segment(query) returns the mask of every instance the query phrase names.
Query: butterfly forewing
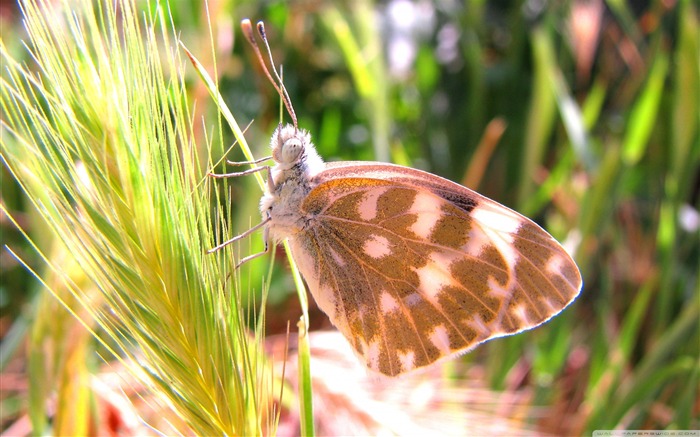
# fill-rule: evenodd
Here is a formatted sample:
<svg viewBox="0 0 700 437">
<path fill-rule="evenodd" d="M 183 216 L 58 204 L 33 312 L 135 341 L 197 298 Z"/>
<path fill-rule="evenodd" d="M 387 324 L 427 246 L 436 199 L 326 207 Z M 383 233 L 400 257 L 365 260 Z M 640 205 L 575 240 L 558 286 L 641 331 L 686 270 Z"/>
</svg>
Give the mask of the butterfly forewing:
<svg viewBox="0 0 700 437">
<path fill-rule="evenodd" d="M 367 163 L 344 163 L 330 166 L 314 178 L 312 189 L 301 206 L 301 214 L 308 219 L 304 229 L 290 238 L 293 253 L 316 301 L 348 339 L 370 368 L 388 375 L 395 375 L 428 365 L 442 358 L 466 351 L 491 338 L 514 333 L 537 326 L 562 310 L 578 293 L 581 283 L 578 269 L 563 248 L 548 234 L 530 220 L 464 187 L 425 172 L 392 165 Z"/>
</svg>

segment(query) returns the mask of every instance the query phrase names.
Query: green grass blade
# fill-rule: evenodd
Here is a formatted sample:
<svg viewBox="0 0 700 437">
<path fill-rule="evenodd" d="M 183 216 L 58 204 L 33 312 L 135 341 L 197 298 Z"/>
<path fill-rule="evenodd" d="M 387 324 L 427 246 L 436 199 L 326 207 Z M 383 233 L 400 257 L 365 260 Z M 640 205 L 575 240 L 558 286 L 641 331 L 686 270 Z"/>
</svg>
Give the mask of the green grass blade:
<svg viewBox="0 0 700 437">
<path fill-rule="evenodd" d="M 299 342 L 298 375 L 300 387 L 299 391 L 301 435 L 311 437 L 315 435 L 313 401 L 313 389 L 311 383 L 310 360 L 310 350 L 307 325 L 303 316 L 297 324 L 299 335 Z"/>
<path fill-rule="evenodd" d="M 347 5 L 353 12 L 348 14 L 340 10 L 338 6 L 330 6 L 321 16 L 322 22 L 336 39 L 352 76 L 356 89 L 363 102 L 363 107 L 368 113 L 367 121 L 370 125 L 373 150 L 376 160 L 386 162 L 390 160 L 389 137 L 391 126 L 388 107 L 388 86 L 386 82 L 387 74 L 377 29 L 369 2 L 362 0 Z"/>
<path fill-rule="evenodd" d="M 659 54 L 656 58 L 649 74 L 648 81 L 639 98 L 632 108 L 627 130 L 622 147 L 623 151 L 622 158 L 627 165 L 632 166 L 636 164 L 644 153 L 649 142 L 649 138 L 655 125 L 658 112 L 661 106 L 661 100 L 669 62 L 667 54 Z"/>
<path fill-rule="evenodd" d="M 527 128 L 523 149 L 524 156 L 520 172 L 520 181 L 518 185 L 518 199 L 521 203 L 528 200 L 534 189 L 533 176 L 544 155 L 545 148 L 553 129 L 556 113 L 556 103 L 554 91 L 552 87 L 553 73 L 556 61 L 550 35 L 546 29 L 541 26 L 532 31 L 534 74 L 528 113 Z"/>
</svg>

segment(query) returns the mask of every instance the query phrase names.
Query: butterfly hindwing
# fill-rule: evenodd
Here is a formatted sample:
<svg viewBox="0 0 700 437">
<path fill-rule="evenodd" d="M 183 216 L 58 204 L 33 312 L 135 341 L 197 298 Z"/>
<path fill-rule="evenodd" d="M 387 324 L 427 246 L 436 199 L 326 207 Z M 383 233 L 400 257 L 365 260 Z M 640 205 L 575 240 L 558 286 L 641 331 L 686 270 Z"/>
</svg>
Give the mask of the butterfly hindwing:
<svg viewBox="0 0 700 437">
<path fill-rule="evenodd" d="M 459 185 L 425 172 L 404 167 L 373 163 L 331 164 L 314 178 L 315 186 L 305 198 L 300 210 L 307 221 L 304 230 L 290 238 L 293 253 L 316 301 L 364 359 L 368 367 L 388 375 L 395 375 L 428 365 L 442 358 L 466 351 L 488 339 L 517 332 L 537 326 L 563 309 L 578 293 L 580 282 L 578 270 L 561 246 L 535 223 L 511 210 Z"/>
</svg>

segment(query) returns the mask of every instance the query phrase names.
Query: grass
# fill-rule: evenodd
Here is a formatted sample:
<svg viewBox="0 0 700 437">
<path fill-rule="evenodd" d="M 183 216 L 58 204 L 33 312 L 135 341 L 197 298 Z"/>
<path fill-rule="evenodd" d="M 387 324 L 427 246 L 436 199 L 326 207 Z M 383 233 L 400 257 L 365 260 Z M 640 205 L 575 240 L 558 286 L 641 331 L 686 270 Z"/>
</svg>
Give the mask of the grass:
<svg viewBox="0 0 700 437">
<path fill-rule="evenodd" d="M 627 2 L 605 2 L 606 9 L 582 10 L 566 2 L 540 10 L 476 1 L 452 10 L 424 9 L 407 35 L 388 21 L 378 29 L 375 12 L 391 13 L 385 4 L 329 2 L 304 9 L 298 4 L 235 5 L 216 4 L 209 15 L 193 6 L 174 5 L 171 14 L 151 3 L 145 13 L 123 14 L 125 26 L 105 10 L 103 22 L 86 6 L 60 26 L 56 11 L 43 14 L 26 2 L 28 52 L 3 25 L 3 204 L 2 305 L 2 370 L 5 378 L 25 362 L 29 389 L 2 396 L 3 430 L 28 413 L 35 432 L 84 431 L 104 422 L 96 416 L 94 387 L 87 383 L 108 360 L 116 369 L 115 355 L 148 390 L 140 393 L 167 420 L 148 422 L 159 429 L 221 434 L 275 433 L 278 419 L 286 424 L 298 401 L 289 384 L 280 398 L 279 356 L 262 355 L 264 331 L 299 320 L 293 281 L 279 257 L 271 273 L 268 256 L 251 262 L 228 280 L 234 257 L 263 249 L 257 235 L 219 254 L 205 257 L 204 250 L 258 222 L 258 190 L 253 177 L 213 183 L 204 175 L 225 158 L 242 162 L 246 137 L 255 157 L 265 156 L 270 132 L 279 120 L 278 98 L 256 70 L 237 29 L 238 16 L 265 19 L 275 58 L 284 65 L 284 77 L 302 126 L 312 132 L 320 155 L 329 160 L 378 159 L 419 167 L 461 182 L 537 220 L 573 252 L 584 276 L 584 290 L 576 303 L 547 325 L 525 334 L 494 341 L 446 367 L 440 384 L 444 393 L 465 392 L 478 386 L 513 395 L 527 393 L 525 405 L 509 417 L 536 431 L 578 436 L 599 429 L 697 429 L 700 349 L 700 246 L 697 223 L 700 164 L 700 28 L 697 5 L 688 0 L 672 4 L 657 2 L 633 11 Z M 313 434 L 311 415 L 322 425 L 325 409 L 310 409 L 309 395 L 329 402 L 301 367 L 305 434 Z M 403 72 L 386 56 L 392 40 L 403 34 L 415 51 L 415 61 Z M 49 422 L 45 401 L 75 399 Z M 594 34 L 575 33 L 585 12 L 600 27 Z M 311 305 L 307 326 L 312 331 L 329 322 Z M 230 133 L 233 116 L 243 124 L 255 119 L 244 135 Z M 202 64 L 195 68 L 183 55 L 178 38 Z M 447 408 L 462 413 L 464 404 L 452 401 Z M 34 244 L 28 243 L 14 225 L 26 231 Z"/>
<path fill-rule="evenodd" d="M 157 7 L 143 22 L 128 2 L 118 3 L 119 10 L 83 2 L 78 12 L 27 1 L 23 5 L 33 70 L 15 61 L 3 45 L 2 53 L 7 74 L 3 78 L 3 160 L 55 240 L 48 248 L 31 244 L 46 265 L 36 277 L 53 296 L 45 295 L 35 309 L 29 360 L 29 413 L 34 433 L 87 434 L 102 421 L 93 422 L 95 395 L 88 383 L 96 349 L 127 368 L 134 379 L 149 388 L 182 421 L 199 435 L 244 435 L 274 432 L 276 420 L 271 370 L 262 351 L 262 334 L 251 334 L 236 277 L 228 281 L 231 259 L 207 256 L 202 248 L 212 244 L 214 213 L 224 218 L 221 206 L 212 210 L 205 167 L 199 160 L 197 143 L 207 139 L 194 137 L 194 126 L 185 84 L 184 66 L 166 10 Z M 44 407 L 53 397 L 51 387 L 56 387 L 56 417 L 49 423 Z M 215 199 L 218 206 L 227 201 L 225 196 Z M 60 301 L 64 308 L 57 307 L 51 297 Z M 62 16 L 63 27 L 54 20 Z M 151 426 L 165 426 L 161 420 Z"/>
</svg>

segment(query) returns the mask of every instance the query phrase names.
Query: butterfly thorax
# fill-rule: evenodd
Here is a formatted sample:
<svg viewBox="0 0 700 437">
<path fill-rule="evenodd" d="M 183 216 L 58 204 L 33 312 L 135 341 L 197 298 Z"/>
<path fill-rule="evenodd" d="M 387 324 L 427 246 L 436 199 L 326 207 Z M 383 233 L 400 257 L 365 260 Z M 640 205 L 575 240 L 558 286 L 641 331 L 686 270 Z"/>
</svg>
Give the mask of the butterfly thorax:
<svg viewBox="0 0 700 437">
<path fill-rule="evenodd" d="M 272 183 L 270 189 L 261 199 L 260 208 L 264 220 L 268 214 L 271 218 L 268 228 L 273 239 L 279 240 L 293 236 L 304 229 L 308 224 L 309 218 L 302 213 L 301 208 L 304 199 L 314 187 L 313 177 L 324 168 L 324 163 L 315 150 L 308 132 L 289 124 L 284 126 L 280 125 L 273 134 L 271 140 L 272 155 L 276 164 L 272 169 Z"/>
</svg>

